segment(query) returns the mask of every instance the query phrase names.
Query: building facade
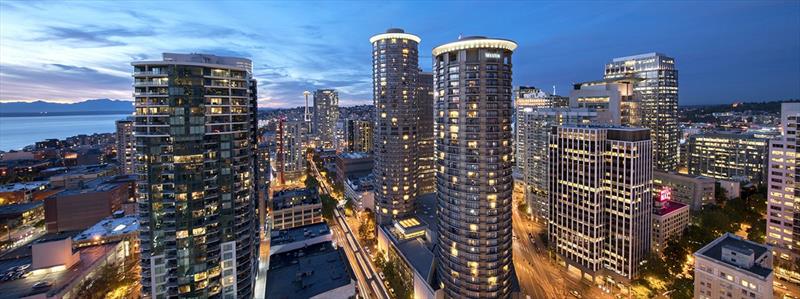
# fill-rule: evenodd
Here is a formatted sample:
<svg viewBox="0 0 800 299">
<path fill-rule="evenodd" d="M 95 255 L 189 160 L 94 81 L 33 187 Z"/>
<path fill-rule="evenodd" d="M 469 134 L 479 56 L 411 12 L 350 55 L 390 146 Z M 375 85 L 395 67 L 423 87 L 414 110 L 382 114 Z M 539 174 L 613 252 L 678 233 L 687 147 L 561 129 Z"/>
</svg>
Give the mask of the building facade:
<svg viewBox="0 0 800 299">
<path fill-rule="evenodd" d="M 641 122 L 638 99 L 633 92 L 633 85 L 634 79 L 623 80 L 623 79 L 614 80 L 610 80 L 593 81 L 574 84 L 573 89 L 570 94 L 570 107 L 577 108 L 588 108 L 597 112 L 598 116 L 595 123 L 599 124 L 631 126 L 640 126 Z"/>
<path fill-rule="evenodd" d="M 272 229 L 277 230 L 282 230 L 319 223 L 323 221 L 322 214 L 322 205 L 319 196 L 314 190 L 299 188 L 297 189 L 287 189 L 275 192 L 272 199 Z"/>
<path fill-rule="evenodd" d="M 404 217 L 413 211 L 416 198 L 418 194 L 418 156 L 418 123 L 420 110 L 415 99 L 418 76 L 418 45 L 421 39 L 414 35 L 406 33 L 401 29 L 394 28 L 370 38 L 373 49 L 373 99 L 376 109 L 374 135 L 374 152 L 375 162 L 374 166 L 375 186 L 376 216 L 379 223 L 390 223 L 392 219 Z"/>
<path fill-rule="evenodd" d="M 797 150 L 798 140 L 797 124 L 800 119 L 800 103 L 782 103 L 781 123 L 782 135 L 778 138 L 771 140 L 770 144 L 767 204 L 767 222 L 766 243 L 772 245 L 775 253 L 775 275 L 800 285 L 800 186 L 798 186 L 797 172 L 800 168 L 798 164 Z"/>
<path fill-rule="evenodd" d="M 672 200 L 689 205 L 692 211 L 698 211 L 702 209 L 704 205 L 715 203 L 715 180 L 711 178 L 707 177 L 692 175 L 686 175 L 675 173 L 669 173 L 658 171 L 653 171 L 653 187 L 654 196 L 659 196 L 661 191 L 665 189 L 670 189 Z"/>
<path fill-rule="evenodd" d="M 522 153 L 517 152 L 519 159 L 515 162 L 522 171 L 522 176 L 526 186 L 525 197 L 532 214 L 537 220 L 546 221 L 549 217 L 548 182 L 549 178 L 548 167 L 548 156 L 549 138 L 553 126 L 588 124 L 596 119 L 597 113 L 589 109 L 583 108 L 540 108 L 536 109 L 528 107 L 517 111 L 517 151 L 522 150 Z"/>
<path fill-rule="evenodd" d="M 695 260 L 694 267 L 694 298 L 701 299 L 730 298 L 742 299 L 761 298 L 769 299 L 773 297 L 773 257 L 770 246 L 749 241 L 730 233 L 726 233 L 694 253 Z"/>
<path fill-rule="evenodd" d="M 678 91 L 678 72 L 675 66 L 675 59 L 656 52 L 638 55 L 616 58 L 606 65 L 604 79 L 635 79 L 633 86 L 633 92 L 637 102 L 641 126 L 650 129 L 654 147 L 654 165 L 656 169 L 669 172 L 676 170 L 678 159 L 678 143 L 679 133 L 677 125 Z"/>
<path fill-rule="evenodd" d="M 768 160 L 768 150 L 769 140 L 762 136 L 751 133 L 735 133 L 714 132 L 692 135 L 688 140 L 688 170 L 689 174 L 721 179 L 746 180 L 756 185 L 765 183 Z"/>
<path fill-rule="evenodd" d="M 538 109 L 559 108 L 565 108 L 569 106 L 569 98 L 556 95 L 550 95 L 539 89 L 534 87 L 530 87 L 520 86 L 515 92 L 514 106 L 515 108 L 514 114 L 515 146 L 515 173 L 524 177 L 525 168 L 528 164 L 526 160 L 528 151 L 527 152 L 528 145 L 525 141 L 526 127 L 527 124 L 524 118 L 524 114 L 529 113 Z"/>
<path fill-rule="evenodd" d="M 338 92 L 332 89 L 319 89 L 314 92 L 313 101 L 313 135 L 320 140 L 321 144 L 324 148 L 334 148 L 335 142 L 335 127 L 339 117 L 339 101 Z"/>
<path fill-rule="evenodd" d="M 419 71 L 417 85 L 417 93 L 415 97 L 419 111 L 418 136 L 418 194 L 434 193 L 435 189 L 435 179 L 434 136 L 434 119 L 433 74 L 429 72 L 423 72 Z"/>
<path fill-rule="evenodd" d="M 189 297 L 252 297 L 257 257 L 257 233 L 256 198 L 254 186 L 254 163 L 256 140 L 257 85 L 252 76 L 252 62 L 248 59 L 201 54 L 180 54 L 164 53 L 163 60 L 133 62 L 135 109 L 134 129 L 137 153 L 141 156 L 137 163 L 139 204 L 142 278 L 142 294 L 146 298 Z"/>
<path fill-rule="evenodd" d="M 307 135 L 307 127 L 303 121 L 279 119 L 278 128 L 276 134 L 276 150 L 274 162 L 275 164 L 274 168 L 277 178 L 277 182 L 281 185 L 297 181 L 305 174 L 307 165 L 306 156 L 306 149 L 304 141 Z"/>
<path fill-rule="evenodd" d="M 508 298 L 511 293 L 512 269 L 512 235 L 511 231 L 512 199 L 513 136 L 511 127 L 512 107 L 512 54 L 518 45 L 510 40 L 481 37 L 468 37 L 433 48 L 436 104 L 435 137 L 437 174 L 438 220 L 439 245 L 437 254 L 439 259 L 438 271 L 443 287 L 444 296 L 448 298 Z"/>
<path fill-rule="evenodd" d="M 373 152 L 373 133 L 374 129 L 371 121 L 349 119 L 344 121 L 344 136 L 346 144 L 346 151 L 353 152 Z"/>
<path fill-rule="evenodd" d="M 133 119 L 117 120 L 116 123 L 116 146 L 117 162 L 120 167 L 120 171 L 125 174 L 134 174 L 135 150 L 135 142 L 133 134 Z"/>
<path fill-rule="evenodd" d="M 651 234 L 651 251 L 658 253 L 662 253 L 668 242 L 679 239 L 683 232 L 688 226 L 690 218 L 689 206 L 683 203 L 672 201 L 669 189 L 663 189 L 660 193 L 655 202 L 655 206 L 653 210 L 652 220 L 653 222 Z"/>
<path fill-rule="evenodd" d="M 636 277 L 639 263 L 646 258 L 650 250 L 651 216 L 653 206 L 651 190 L 652 168 L 652 151 L 649 130 L 640 128 L 563 126 L 554 128 L 550 138 L 549 155 L 549 193 L 550 203 L 549 234 L 550 244 L 570 268 L 577 268 L 585 277 L 604 282 L 606 277 L 624 281 Z"/>
</svg>

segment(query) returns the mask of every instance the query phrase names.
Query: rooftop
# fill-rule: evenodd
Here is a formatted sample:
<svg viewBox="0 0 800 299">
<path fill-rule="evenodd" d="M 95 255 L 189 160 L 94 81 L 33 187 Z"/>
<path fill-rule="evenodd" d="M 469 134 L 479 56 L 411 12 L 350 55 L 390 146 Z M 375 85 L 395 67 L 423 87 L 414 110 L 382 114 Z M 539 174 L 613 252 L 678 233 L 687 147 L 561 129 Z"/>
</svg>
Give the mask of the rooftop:
<svg viewBox="0 0 800 299">
<path fill-rule="evenodd" d="M 17 215 L 22 213 L 42 206 L 44 202 L 40 201 L 34 201 L 36 202 L 24 203 L 4 205 L 0 206 L 0 217 L 5 216 L 10 216 Z"/>
<path fill-rule="evenodd" d="M 661 208 L 653 208 L 653 214 L 660 216 L 667 215 L 687 206 L 688 205 L 678 202 L 669 200 L 665 202 Z"/>
<path fill-rule="evenodd" d="M 345 256 L 343 249 L 334 247 L 331 242 L 323 242 L 299 249 L 270 256 L 270 268 L 267 274 L 266 299 L 309 298 L 353 283 L 355 277 Z"/>
<path fill-rule="evenodd" d="M 182 64 L 204 66 L 236 67 L 248 71 L 252 69 L 252 61 L 249 59 L 237 57 L 219 56 L 210 54 L 196 53 L 191 53 L 187 54 L 181 53 L 162 53 L 162 61 L 140 61 L 132 62 L 131 65 L 164 64 Z"/>
<path fill-rule="evenodd" d="M 507 39 L 489 38 L 482 36 L 468 36 L 459 38 L 458 40 L 435 47 L 432 51 L 434 57 L 444 53 L 459 50 L 478 48 L 492 48 L 503 49 L 513 51 L 517 48 L 517 44 L 513 41 Z"/>
<path fill-rule="evenodd" d="M 372 157 L 367 153 L 365 152 L 346 152 L 348 153 L 344 153 L 340 154 L 340 158 L 341 157 L 344 159 L 363 159 Z"/>
<path fill-rule="evenodd" d="M 20 191 L 31 190 L 39 188 L 45 186 L 50 182 L 46 181 L 32 181 L 34 182 L 15 183 L 0 185 L 0 192 L 15 192 Z"/>
<path fill-rule="evenodd" d="M 73 238 L 74 241 L 83 241 L 92 238 L 106 238 L 114 236 L 129 234 L 135 232 L 139 229 L 138 216 L 126 216 L 116 217 L 112 216 L 102 220 L 93 226 L 87 229 Z"/>
<path fill-rule="evenodd" d="M 286 189 L 273 193 L 272 204 L 273 210 L 277 210 L 290 208 L 296 205 L 301 205 L 316 204 L 320 203 L 320 199 L 312 189 L 300 188 L 295 188 L 291 189 Z"/>
<path fill-rule="evenodd" d="M 772 269 L 763 266 L 756 262 L 750 267 L 741 267 L 731 262 L 727 261 L 722 258 L 723 247 L 727 249 L 734 249 L 739 252 L 752 252 L 756 261 L 760 261 L 765 254 L 771 254 L 771 250 L 770 246 L 756 243 L 742 238 L 730 233 L 727 233 L 713 241 L 696 252 L 694 256 L 701 256 L 719 263 L 748 272 L 754 275 L 765 278 L 771 274 Z"/>
<path fill-rule="evenodd" d="M 629 60 L 641 59 L 645 58 L 658 57 L 669 57 L 664 54 L 655 52 L 650 52 L 652 53 L 647 53 L 641 54 L 622 57 L 616 58 L 613 59 L 613 62 L 623 62 Z"/>
<path fill-rule="evenodd" d="M 274 230 L 271 234 L 271 246 L 273 246 L 303 241 L 327 234 L 331 234 L 330 227 L 324 222 L 284 230 Z"/>
<path fill-rule="evenodd" d="M 390 28 L 384 33 L 375 35 L 370 38 L 370 43 L 373 43 L 379 40 L 385 39 L 400 38 L 412 40 L 418 43 L 422 40 L 417 36 L 412 34 L 406 33 L 403 29 L 397 28 Z"/>
<path fill-rule="evenodd" d="M 435 194 L 427 194 L 418 198 L 418 204 L 415 216 L 397 222 L 397 225 L 382 225 L 381 227 L 412 267 L 423 277 L 429 277 L 430 273 L 433 269 L 435 254 L 434 254 L 436 245 L 434 240 L 429 240 L 423 235 L 405 239 L 398 238 L 396 234 L 399 226 L 412 231 L 417 231 L 427 229 L 432 232 L 436 232 L 435 209 L 436 202 Z"/>
</svg>

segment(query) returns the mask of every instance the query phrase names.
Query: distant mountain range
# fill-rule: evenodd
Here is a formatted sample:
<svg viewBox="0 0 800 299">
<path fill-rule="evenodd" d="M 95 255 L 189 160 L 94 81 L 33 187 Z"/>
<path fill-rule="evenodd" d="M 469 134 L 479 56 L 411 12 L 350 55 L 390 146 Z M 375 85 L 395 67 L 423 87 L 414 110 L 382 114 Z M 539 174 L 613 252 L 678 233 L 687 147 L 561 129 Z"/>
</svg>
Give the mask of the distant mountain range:
<svg viewBox="0 0 800 299">
<path fill-rule="evenodd" d="M 75 103 L 58 103 L 41 101 L 29 102 L 4 102 L 0 103 L 0 116 L 18 116 L 49 115 L 67 115 L 90 114 L 127 114 L 133 112 L 133 101 L 105 99 L 92 99 Z"/>
</svg>

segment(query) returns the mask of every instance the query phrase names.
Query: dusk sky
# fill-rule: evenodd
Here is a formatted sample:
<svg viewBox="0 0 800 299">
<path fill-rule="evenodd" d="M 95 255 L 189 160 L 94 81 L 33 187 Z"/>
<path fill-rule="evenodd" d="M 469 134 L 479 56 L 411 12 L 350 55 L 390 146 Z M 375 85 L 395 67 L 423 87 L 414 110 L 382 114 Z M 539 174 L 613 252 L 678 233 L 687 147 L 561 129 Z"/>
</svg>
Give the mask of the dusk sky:
<svg viewBox="0 0 800 299">
<path fill-rule="evenodd" d="M 251 58 L 254 63 L 254 73 L 259 82 L 259 107 L 295 107 L 303 104 L 302 90 L 334 88 L 340 91 L 341 105 L 371 104 L 371 47 L 368 38 L 391 27 L 400 27 L 421 37 L 420 66 L 430 71 L 432 48 L 463 35 L 480 35 L 511 39 L 520 44 L 514 56 L 513 85 L 538 86 L 550 92 L 554 84 L 559 94 L 567 95 L 572 83 L 601 79 L 605 63 L 616 57 L 657 51 L 675 58 L 679 74 L 679 105 L 685 105 L 794 99 L 800 98 L 800 1 L 713 1 L 698 3 L 680 1 L 646 2 L 459 2 L 380 2 L 216 2 L 120 1 L 22 2 L 2 1 L 0 5 L 0 101 L 44 101 L 73 102 L 96 98 L 132 99 L 131 60 L 160 60 L 162 52 L 194 52 Z"/>
</svg>

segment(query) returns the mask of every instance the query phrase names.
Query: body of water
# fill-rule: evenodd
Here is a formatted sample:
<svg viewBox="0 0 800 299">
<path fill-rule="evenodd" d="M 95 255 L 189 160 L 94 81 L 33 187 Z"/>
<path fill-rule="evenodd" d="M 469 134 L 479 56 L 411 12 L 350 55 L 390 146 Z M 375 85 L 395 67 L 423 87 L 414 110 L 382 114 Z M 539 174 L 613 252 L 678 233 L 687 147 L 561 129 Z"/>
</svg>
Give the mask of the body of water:
<svg viewBox="0 0 800 299">
<path fill-rule="evenodd" d="M 20 149 L 24 147 L 46 139 L 53 138 L 63 139 L 72 136 L 82 134 L 105 133 L 111 133 L 116 131 L 115 121 L 126 118 L 130 114 L 109 114 L 107 115 L 77 115 L 55 116 L 11 117 L 0 117 L 0 150 L 6 151 L 14 149 Z"/>
</svg>

